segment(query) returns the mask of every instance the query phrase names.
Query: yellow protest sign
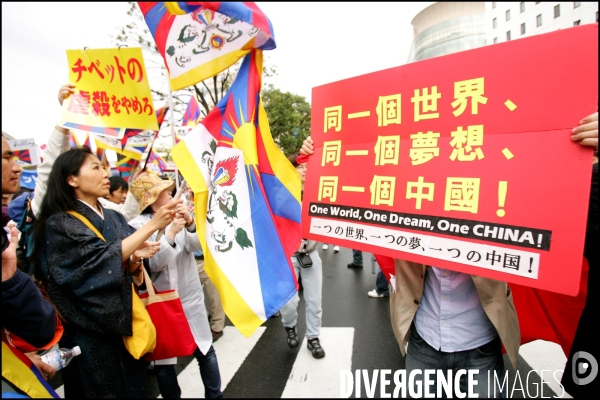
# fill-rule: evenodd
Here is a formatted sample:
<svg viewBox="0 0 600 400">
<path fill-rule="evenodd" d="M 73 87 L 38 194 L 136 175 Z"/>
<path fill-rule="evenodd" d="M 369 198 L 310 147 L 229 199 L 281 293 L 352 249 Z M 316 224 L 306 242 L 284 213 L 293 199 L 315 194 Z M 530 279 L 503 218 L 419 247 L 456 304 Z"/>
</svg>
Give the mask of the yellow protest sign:
<svg viewBox="0 0 600 400">
<path fill-rule="evenodd" d="M 121 136 L 125 128 L 158 131 L 158 126 L 151 94 L 141 50 L 140 48 L 112 48 L 105 49 L 67 50 L 69 69 L 69 81 L 76 85 L 76 93 L 63 102 L 63 111 L 60 122 L 61 125 L 73 129 L 78 129 L 111 136 Z"/>
</svg>

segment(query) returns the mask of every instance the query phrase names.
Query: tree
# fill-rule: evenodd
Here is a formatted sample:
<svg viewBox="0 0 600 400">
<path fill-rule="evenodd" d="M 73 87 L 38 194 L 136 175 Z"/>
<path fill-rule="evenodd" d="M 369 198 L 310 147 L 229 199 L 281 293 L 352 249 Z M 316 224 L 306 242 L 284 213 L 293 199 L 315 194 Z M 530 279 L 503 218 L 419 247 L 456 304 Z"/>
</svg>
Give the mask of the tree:
<svg viewBox="0 0 600 400">
<path fill-rule="evenodd" d="M 310 105 L 303 96 L 293 94 L 289 92 L 282 92 L 269 84 L 262 94 L 262 99 L 269 121 L 270 130 L 274 140 L 287 157 L 299 151 L 305 138 L 310 135 Z"/>
</svg>

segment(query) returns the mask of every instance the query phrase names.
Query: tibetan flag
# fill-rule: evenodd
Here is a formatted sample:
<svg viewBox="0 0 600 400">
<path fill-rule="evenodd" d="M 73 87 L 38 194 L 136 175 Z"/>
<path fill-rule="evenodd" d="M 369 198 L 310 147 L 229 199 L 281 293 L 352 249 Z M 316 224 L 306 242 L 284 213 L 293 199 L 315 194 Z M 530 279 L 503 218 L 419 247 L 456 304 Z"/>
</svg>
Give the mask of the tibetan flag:
<svg viewBox="0 0 600 400">
<path fill-rule="evenodd" d="M 164 172 L 167 168 L 167 165 L 165 161 L 153 150 L 151 150 L 148 156 L 147 166 L 151 164 L 155 165 L 160 171 L 160 173 Z"/>
<path fill-rule="evenodd" d="M 154 139 L 158 133 L 158 131 L 127 129 L 121 141 L 121 143 L 123 150 L 121 154 L 133 158 L 140 161 L 147 147 Z M 170 107 L 163 107 L 156 110 L 157 123 L 160 131 L 160 129 Z"/>
<path fill-rule="evenodd" d="M 5 341 L 3 336 L 2 345 L 2 377 L 11 383 L 32 398 L 60 398 L 48 382 L 46 382 L 41 373 L 31 360 L 20 351 Z M 3 391 L 2 398 L 27 398 L 25 396 Z"/>
<path fill-rule="evenodd" d="M 31 154 L 29 149 L 23 149 L 19 150 L 14 150 L 13 152 L 14 156 L 18 163 L 18 164 L 23 165 L 25 164 L 30 165 L 32 164 Z"/>
<path fill-rule="evenodd" d="M 88 133 L 86 133 L 86 134 L 83 146 L 87 147 L 91 149 L 91 142 L 90 137 Z"/>
<path fill-rule="evenodd" d="M 80 145 L 73 131 L 69 130 L 69 145 L 71 149 L 75 149 L 80 147 Z"/>
<path fill-rule="evenodd" d="M 188 105 L 184 114 L 182 122 L 182 126 L 186 126 L 192 128 L 198 124 L 200 120 L 201 116 L 200 110 L 200 106 L 197 100 L 194 96 L 191 96 Z"/>
<path fill-rule="evenodd" d="M 127 182 L 129 178 L 133 169 L 137 167 L 140 161 L 129 157 L 127 157 L 117 161 L 116 165 L 116 169 L 120 172 L 122 178 L 123 177 Z"/>
<path fill-rule="evenodd" d="M 195 84 L 213 76 L 228 68 L 254 48 L 268 50 L 275 48 L 274 34 L 270 21 L 254 2 L 138 2 L 146 23 L 156 43 L 159 52 L 163 57 L 169 74 L 171 90 L 178 90 Z"/>
<path fill-rule="evenodd" d="M 97 150 L 98 157 L 100 158 L 100 150 L 112 150 L 122 155 L 123 150 L 119 139 L 111 137 L 99 135 L 93 135 L 95 142 Z"/>
<path fill-rule="evenodd" d="M 73 129 L 86 132 L 91 133 L 98 135 L 105 135 L 109 137 L 119 138 L 124 132 L 126 130 L 123 128 L 118 128 L 100 127 L 84 125 L 68 122 L 66 122 L 60 125 L 68 129 Z"/>
<path fill-rule="evenodd" d="M 275 144 L 270 133 L 267 117 L 260 99 L 262 64 L 262 51 L 255 49 L 246 56 L 231 88 L 212 111 L 175 146 L 172 152 L 173 159 L 194 193 L 197 230 L 205 254 L 205 269 L 220 293 L 225 311 L 234 325 L 247 337 L 267 319 L 276 313 L 293 297 L 297 290 L 296 276 L 290 258 L 299 247 L 301 240 L 301 227 L 300 178 L 295 169 Z"/>
</svg>

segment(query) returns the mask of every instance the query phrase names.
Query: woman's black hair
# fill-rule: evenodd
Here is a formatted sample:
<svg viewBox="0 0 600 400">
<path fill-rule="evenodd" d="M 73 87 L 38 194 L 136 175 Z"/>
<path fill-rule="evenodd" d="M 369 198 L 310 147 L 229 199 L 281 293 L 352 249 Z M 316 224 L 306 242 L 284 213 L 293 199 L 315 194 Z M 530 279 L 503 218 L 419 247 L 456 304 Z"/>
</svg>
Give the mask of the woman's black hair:
<svg viewBox="0 0 600 400">
<path fill-rule="evenodd" d="M 93 155 L 87 146 L 70 150 L 60 155 L 53 164 L 47 183 L 47 190 L 39 210 L 37 214 L 33 229 L 34 243 L 34 247 L 31 262 L 34 262 L 36 266 L 36 276 L 40 279 L 45 279 L 40 273 L 40 259 L 45 223 L 52 215 L 62 212 L 73 210 L 76 206 L 78 201 L 75 195 L 74 188 L 67 183 L 69 176 L 78 176 L 80 172 L 81 167 L 89 156 Z"/>
<path fill-rule="evenodd" d="M 108 178 L 110 182 L 110 187 L 109 191 L 111 195 L 112 195 L 114 191 L 121 189 L 128 192 L 129 188 L 128 183 L 122 177 L 118 176 L 112 176 Z"/>
</svg>

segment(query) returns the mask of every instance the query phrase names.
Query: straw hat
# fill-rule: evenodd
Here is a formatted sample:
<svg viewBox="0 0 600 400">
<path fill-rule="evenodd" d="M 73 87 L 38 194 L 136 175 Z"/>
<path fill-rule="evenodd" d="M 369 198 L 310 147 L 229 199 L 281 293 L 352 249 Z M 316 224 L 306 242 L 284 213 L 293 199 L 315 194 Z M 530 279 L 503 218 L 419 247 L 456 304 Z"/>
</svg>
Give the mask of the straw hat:
<svg viewBox="0 0 600 400">
<path fill-rule="evenodd" d="M 175 182 L 170 180 L 164 180 L 154 173 L 150 172 L 144 172 L 137 177 L 130 185 L 130 191 L 138 203 L 138 212 L 141 214 L 144 209 L 155 202 L 163 190 L 168 189 L 173 190 L 175 187 Z"/>
</svg>

